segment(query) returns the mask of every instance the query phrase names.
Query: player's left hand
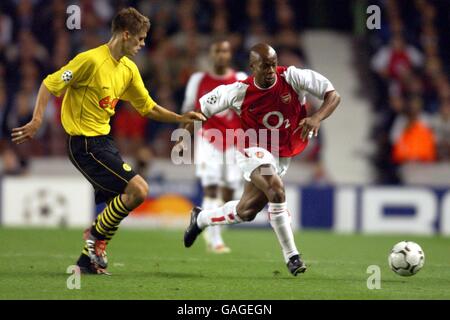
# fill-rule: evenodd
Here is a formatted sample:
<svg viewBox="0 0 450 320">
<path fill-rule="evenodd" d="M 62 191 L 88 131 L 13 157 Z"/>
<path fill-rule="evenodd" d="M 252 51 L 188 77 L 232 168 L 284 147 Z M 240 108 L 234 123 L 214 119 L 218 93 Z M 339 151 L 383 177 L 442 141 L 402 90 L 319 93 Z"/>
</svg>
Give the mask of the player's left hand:
<svg viewBox="0 0 450 320">
<path fill-rule="evenodd" d="M 180 120 L 181 123 L 191 123 L 195 121 L 206 121 L 207 119 L 202 113 L 193 111 L 191 111 L 183 114 Z"/>
<path fill-rule="evenodd" d="M 299 127 L 302 128 L 301 137 L 302 140 L 310 139 L 314 136 L 315 137 L 317 137 L 320 126 L 320 121 L 313 116 L 309 117 L 307 117 L 303 119 L 299 122 Z"/>
</svg>

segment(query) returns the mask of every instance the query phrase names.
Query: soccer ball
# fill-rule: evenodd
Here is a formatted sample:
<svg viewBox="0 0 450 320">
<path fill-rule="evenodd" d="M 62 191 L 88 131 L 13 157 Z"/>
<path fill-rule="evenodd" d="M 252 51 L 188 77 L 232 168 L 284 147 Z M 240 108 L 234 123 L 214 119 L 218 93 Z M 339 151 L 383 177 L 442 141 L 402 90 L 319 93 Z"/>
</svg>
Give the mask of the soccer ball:
<svg viewBox="0 0 450 320">
<path fill-rule="evenodd" d="M 424 253 L 421 247 L 417 243 L 410 241 L 402 241 L 394 245 L 388 258 L 389 265 L 392 270 L 396 273 L 402 276 L 411 276 L 415 274 L 423 267 L 425 259 Z"/>
</svg>

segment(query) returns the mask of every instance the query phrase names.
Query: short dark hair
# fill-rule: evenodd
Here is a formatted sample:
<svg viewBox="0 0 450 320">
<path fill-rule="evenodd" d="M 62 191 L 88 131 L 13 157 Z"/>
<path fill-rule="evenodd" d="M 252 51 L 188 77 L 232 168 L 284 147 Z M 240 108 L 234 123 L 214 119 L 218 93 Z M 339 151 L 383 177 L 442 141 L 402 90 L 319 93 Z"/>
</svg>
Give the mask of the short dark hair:
<svg viewBox="0 0 450 320">
<path fill-rule="evenodd" d="M 120 10 L 115 16 L 112 21 L 112 26 L 111 30 L 113 34 L 118 32 L 129 31 L 131 34 L 136 35 L 141 32 L 144 31 L 148 32 L 150 28 L 150 22 L 148 18 L 140 13 L 139 11 L 132 7 L 128 7 Z"/>
</svg>

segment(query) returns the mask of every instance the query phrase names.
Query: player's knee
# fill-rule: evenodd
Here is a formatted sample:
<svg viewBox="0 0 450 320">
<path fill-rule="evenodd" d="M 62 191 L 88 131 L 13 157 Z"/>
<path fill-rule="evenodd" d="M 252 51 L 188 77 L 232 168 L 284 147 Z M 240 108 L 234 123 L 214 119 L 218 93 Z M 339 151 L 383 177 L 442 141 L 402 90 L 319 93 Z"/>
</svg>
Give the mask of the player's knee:
<svg viewBox="0 0 450 320">
<path fill-rule="evenodd" d="M 128 189 L 126 193 L 131 197 L 134 207 L 144 202 L 148 194 L 149 188 L 148 184 L 145 181 L 145 180 L 139 177 L 132 181 L 127 189 Z"/>
<path fill-rule="evenodd" d="M 282 203 L 286 201 L 284 186 L 279 184 L 273 184 L 268 191 L 267 195 L 269 202 L 276 203 Z"/>
<path fill-rule="evenodd" d="M 136 189 L 135 195 L 136 202 L 141 203 L 143 203 L 147 197 L 149 189 L 149 187 L 147 183 L 146 182 L 142 182 Z"/>
</svg>

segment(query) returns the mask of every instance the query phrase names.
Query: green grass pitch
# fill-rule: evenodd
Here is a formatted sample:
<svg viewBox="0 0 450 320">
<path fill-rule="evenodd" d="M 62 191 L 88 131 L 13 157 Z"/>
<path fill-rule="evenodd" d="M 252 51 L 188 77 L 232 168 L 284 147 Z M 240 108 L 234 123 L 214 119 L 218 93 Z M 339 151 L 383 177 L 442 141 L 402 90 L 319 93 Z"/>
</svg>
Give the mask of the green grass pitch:
<svg viewBox="0 0 450 320">
<path fill-rule="evenodd" d="M 342 235 L 320 231 L 304 231 L 296 233 L 296 241 L 309 268 L 306 273 L 296 277 L 290 275 L 282 260 L 280 248 L 272 230 L 228 230 L 223 234 L 233 251 L 227 255 L 214 255 L 206 253 L 203 239 L 199 238 L 192 248 L 184 249 L 182 241 L 183 231 L 139 230 L 120 230 L 108 247 L 109 267 L 112 276 L 81 276 L 81 289 L 67 289 L 67 267 L 75 262 L 82 245 L 80 230 L 21 229 L 0 228 L 0 299 L 207 299 L 450 299 L 450 239 L 441 237 Z M 387 255 L 393 245 L 400 240 L 410 240 L 418 242 L 424 250 L 426 257 L 424 268 L 415 276 L 406 278 L 394 274 L 387 265 Z M 366 268 L 370 265 L 379 265 L 381 269 L 381 289 L 369 290 L 366 285 L 369 275 Z"/>
</svg>

